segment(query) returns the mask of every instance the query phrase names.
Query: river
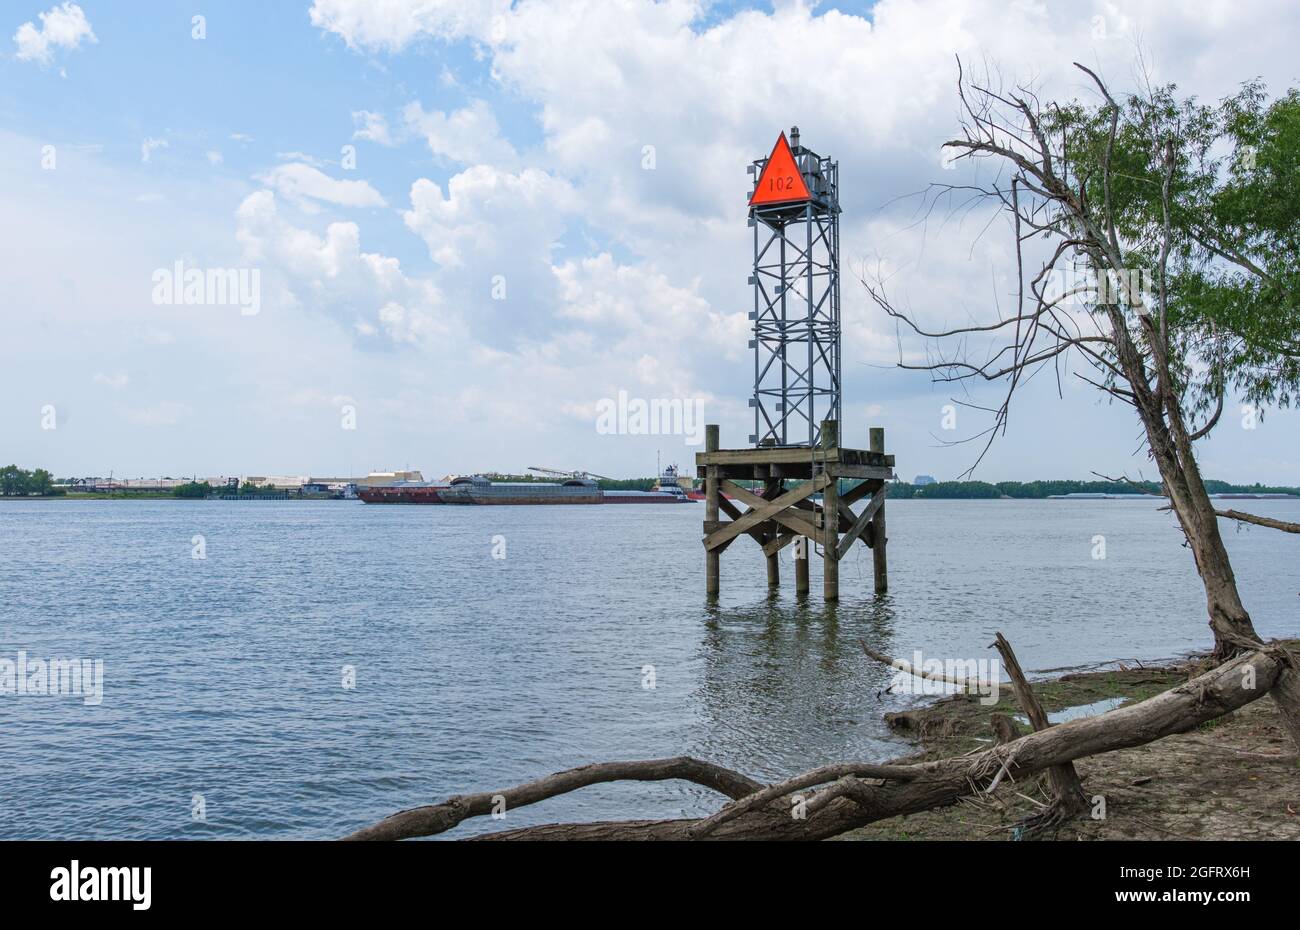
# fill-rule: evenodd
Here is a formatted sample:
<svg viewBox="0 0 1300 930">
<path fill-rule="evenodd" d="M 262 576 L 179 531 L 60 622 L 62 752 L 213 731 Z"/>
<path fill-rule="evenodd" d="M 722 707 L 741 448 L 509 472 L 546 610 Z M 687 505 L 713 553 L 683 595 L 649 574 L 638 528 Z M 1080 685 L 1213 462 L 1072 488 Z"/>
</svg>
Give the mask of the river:
<svg viewBox="0 0 1300 930">
<path fill-rule="evenodd" d="M 693 754 L 767 780 L 831 760 L 888 758 L 908 749 L 880 719 L 918 698 L 880 693 L 891 675 L 862 656 L 859 638 L 894 654 L 987 659 L 994 631 L 1005 632 L 1027 670 L 1173 656 L 1210 643 L 1192 557 L 1159 500 L 889 502 L 891 594 L 873 596 L 870 551 L 861 545 L 841 566 L 841 602 L 830 609 L 820 601 L 819 564 L 812 562 L 813 599 L 798 603 L 787 549 L 781 594 L 767 597 L 763 558 L 746 538 L 722 555 L 722 598 L 706 605 L 700 530 L 704 506 L 536 507 L 370 506 L 354 502 L 0 501 L 0 659 L 81 657 L 103 662 L 102 702 L 71 695 L 0 694 L 0 834 L 5 838 L 335 838 L 391 812 L 457 793 L 495 789 L 588 761 Z M 1246 603 L 1263 635 L 1300 635 L 1300 539 L 1270 529 L 1223 527 Z M 672 783 L 600 786 L 456 829 L 449 836 L 557 820 L 679 816 L 709 811 L 719 800 L 703 788 Z M 1241 501 L 1241 509 L 1300 521 L 1300 501 Z"/>
</svg>

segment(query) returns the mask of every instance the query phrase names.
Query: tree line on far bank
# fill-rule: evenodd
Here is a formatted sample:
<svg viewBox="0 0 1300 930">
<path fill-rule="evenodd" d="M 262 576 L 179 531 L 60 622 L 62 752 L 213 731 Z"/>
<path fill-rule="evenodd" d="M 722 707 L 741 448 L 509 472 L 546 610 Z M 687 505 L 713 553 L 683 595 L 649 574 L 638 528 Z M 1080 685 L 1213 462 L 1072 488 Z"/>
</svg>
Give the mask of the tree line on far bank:
<svg viewBox="0 0 1300 930">
<path fill-rule="evenodd" d="M 1152 481 L 1131 483 L 1108 481 L 1056 480 L 1038 480 L 1029 482 L 1007 481 L 992 483 L 981 481 L 947 481 L 921 485 L 899 481 L 889 482 L 886 495 L 893 499 L 1043 499 L 1056 495 L 1087 493 L 1158 495 L 1162 493 L 1160 484 Z M 65 488 L 55 486 L 51 473 L 44 469 L 25 470 L 9 464 L 0 470 L 0 495 L 8 497 L 61 496 L 67 493 Z M 245 482 L 236 489 L 212 486 L 208 481 L 192 482 L 172 488 L 172 496 L 183 499 L 201 499 L 215 494 L 230 493 L 249 495 L 280 493 L 276 488 Z M 1300 497 L 1300 487 L 1233 484 L 1208 478 L 1204 483 L 1208 493 L 1287 494 Z M 602 480 L 598 482 L 603 489 L 648 490 L 656 484 L 655 477 L 619 480 Z M 520 476 L 511 476 L 511 480 L 520 480 Z"/>
<path fill-rule="evenodd" d="M 28 471 L 11 464 L 0 469 L 0 496 L 54 496 L 64 494 L 64 489 L 53 487 L 53 478 L 50 472 L 40 468 Z"/>
<path fill-rule="evenodd" d="M 1130 483 L 1109 481 L 1037 480 L 1028 482 L 1007 481 L 994 483 L 979 481 L 949 481 L 918 485 L 902 482 L 891 482 L 887 487 L 887 497 L 902 499 L 995 499 L 1003 497 L 1017 499 L 1043 499 L 1057 495 L 1087 493 L 1092 494 L 1163 495 L 1161 484 L 1151 481 Z M 1223 481 L 1208 479 L 1204 482 L 1208 494 L 1240 493 L 1245 494 L 1286 494 L 1300 496 L 1300 487 L 1231 484 Z"/>
<path fill-rule="evenodd" d="M 53 476 L 49 471 L 41 468 L 26 470 L 12 464 L 0 469 L 0 497 L 65 496 L 69 489 L 57 485 Z M 237 493 L 241 495 L 249 495 L 281 493 L 271 485 L 261 486 L 246 481 L 236 489 L 223 486 L 215 489 L 208 481 L 199 482 L 191 481 L 171 489 L 171 495 L 178 498 L 204 498 L 216 493 Z"/>
<path fill-rule="evenodd" d="M 223 485 L 218 487 L 212 486 L 208 481 L 198 482 L 192 481 L 175 487 L 172 492 L 174 497 L 189 499 L 199 499 L 218 494 L 258 495 L 283 493 L 270 484 L 262 486 L 247 481 L 235 488 Z"/>
</svg>

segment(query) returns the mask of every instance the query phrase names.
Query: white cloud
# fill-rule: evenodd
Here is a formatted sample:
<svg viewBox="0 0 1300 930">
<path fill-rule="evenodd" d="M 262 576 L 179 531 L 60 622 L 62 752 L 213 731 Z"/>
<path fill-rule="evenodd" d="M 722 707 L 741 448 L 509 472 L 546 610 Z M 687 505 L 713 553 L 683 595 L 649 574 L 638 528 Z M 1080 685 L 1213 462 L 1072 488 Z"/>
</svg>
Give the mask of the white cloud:
<svg viewBox="0 0 1300 930">
<path fill-rule="evenodd" d="M 98 41 L 82 9 L 74 3 L 66 2 L 38 15 L 42 25 L 38 28 L 32 21 L 24 22 L 16 32 L 13 38 L 17 46 L 16 57 L 21 60 L 38 62 L 44 65 L 51 62 L 54 48 L 62 48 L 70 51 L 77 49 L 83 41 L 94 43 Z"/>
<path fill-rule="evenodd" d="M 386 146 L 391 146 L 395 144 L 386 119 L 382 114 L 370 111 L 353 111 L 352 117 L 358 128 L 354 131 L 353 138 L 365 140 Z"/>
<path fill-rule="evenodd" d="M 516 161 L 517 155 L 511 144 L 501 137 L 500 129 L 490 106 L 484 100 L 474 100 L 467 107 L 451 112 L 425 111 L 419 102 L 411 102 L 403 109 L 403 119 L 409 130 L 423 137 L 432 153 L 462 164 L 486 163 L 501 166 L 509 166 Z"/>
<path fill-rule="evenodd" d="M 424 239 L 434 260 L 447 267 L 461 266 L 474 256 L 534 255 L 544 259 L 563 230 L 564 216 L 576 209 L 578 202 L 569 182 L 530 167 L 516 174 L 486 165 L 476 165 L 450 178 L 446 196 L 437 182 L 419 178 L 411 187 L 411 209 L 403 213 L 406 225 Z"/>
<path fill-rule="evenodd" d="M 364 180 L 341 180 L 330 177 L 313 166 L 302 163 L 290 163 L 278 166 L 259 180 L 289 199 L 300 204 L 309 199 L 347 207 L 379 207 L 387 205 L 385 200 L 374 187 Z"/>
<path fill-rule="evenodd" d="M 990 268 L 1006 268 L 1005 243 L 994 229 L 972 250 L 980 224 L 913 227 L 912 204 L 887 204 L 895 196 L 963 174 L 940 169 L 938 146 L 956 127 L 954 55 L 1003 63 L 1010 77 L 1037 76 L 1055 93 L 1087 92 L 1068 72 L 1071 59 L 1095 63 L 1122 88 L 1132 83 L 1135 38 L 1148 43 L 1161 76 L 1211 100 L 1256 70 L 1277 83 L 1294 74 L 1288 46 L 1298 12 L 1282 4 L 1044 3 L 1033 0 L 880 0 L 869 18 L 791 2 L 738 12 L 707 2 L 621 0 L 456 4 L 419 0 L 317 0 L 311 19 L 356 50 L 413 53 L 401 79 L 422 81 L 423 102 L 332 113 L 354 137 L 382 145 L 421 140 L 439 163 L 413 185 L 402 216 L 437 265 L 427 278 L 393 257 L 410 244 L 378 239 L 390 217 L 332 223 L 317 210 L 384 203 L 376 187 L 300 153 L 262 178 L 268 188 L 245 198 L 235 219 L 244 261 L 263 269 L 264 312 L 232 336 L 223 372 L 248 385 L 283 379 L 285 396 L 330 372 L 319 406 L 345 391 L 358 395 L 374 456 L 411 456 L 426 469 L 512 464 L 508 461 L 456 462 L 458 448 L 499 448 L 473 441 L 476 430 L 508 423 L 518 435 L 499 442 L 501 456 L 564 457 L 613 474 L 654 464 L 654 449 L 622 458 L 622 438 L 593 440 L 594 402 L 623 388 L 645 397 L 702 396 L 731 439 L 746 435 L 749 231 L 745 227 L 746 164 L 767 152 L 777 131 L 798 122 L 807 144 L 840 158 L 843 199 L 845 409 L 863 432 L 868 418 L 885 417 L 907 469 L 945 474 L 925 427 L 946 394 L 914 403 L 925 378 L 882 370 L 895 358 L 892 328 L 864 298 L 851 271 L 880 253 L 891 260 L 896 290 L 922 318 L 953 322 L 986 312 L 994 295 L 1009 291 Z M 332 421 L 318 445 L 310 433 L 253 436 L 278 456 L 332 455 L 338 432 Z M 189 318 L 158 315 L 178 336 L 158 359 L 193 359 Z M 460 40 L 482 61 L 458 84 L 447 63 L 466 60 L 433 45 Z M 1104 470 L 1115 461 L 1090 443 L 1051 452 Z M 240 445 L 245 423 L 238 434 L 213 427 L 213 448 Z M 227 229 L 229 216 L 210 216 L 194 236 Z M 281 405 L 261 402 L 248 423 L 276 416 Z M 356 345 L 403 346 L 401 353 L 355 353 Z M 1014 460 L 997 477 L 1038 477 Z M 381 190 L 419 176 L 372 176 Z M 641 168 L 646 145 L 655 149 L 655 170 Z M 497 275 L 505 281 L 506 300 L 490 296 Z M 1105 18 L 1105 39 L 1092 36 L 1097 15 Z M 921 439 L 902 449 L 908 422 Z M 201 406 L 198 393 L 164 395 Z M 772 61 L 808 61 L 809 67 L 773 67 Z M 90 306 L 86 283 L 72 307 Z M 1253 49 L 1248 70 L 1234 49 Z M 93 391 L 85 367 L 73 380 Z M 339 325 L 310 325 L 313 312 Z M 242 454 L 264 454 L 260 445 L 239 446 Z M 252 141 L 236 133 L 225 149 Z M 157 211 L 139 211 L 153 230 Z M 402 152 L 384 162 L 400 172 Z M 33 274 L 28 290 L 50 287 Z"/>
<path fill-rule="evenodd" d="M 398 51 L 418 37 L 431 36 L 447 40 L 490 35 L 495 18 L 509 9 L 510 0 L 315 0 L 309 14 L 314 26 L 339 34 L 350 47 L 374 50 Z"/>
<path fill-rule="evenodd" d="M 316 168 L 324 168 L 328 163 L 327 161 L 312 155 L 298 151 L 290 151 L 288 152 L 277 152 L 276 157 L 282 161 L 301 162 Z"/>
<path fill-rule="evenodd" d="M 157 150 L 170 147 L 166 139 L 147 137 L 141 142 L 141 159 L 142 163 L 149 163 L 153 152 Z"/>
<path fill-rule="evenodd" d="M 205 153 L 208 161 L 211 166 L 216 167 L 222 165 L 224 160 L 222 153 L 218 150 L 210 150 Z"/>
<path fill-rule="evenodd" d="M 262 190 L 248 196 L 237 210 L 237 237 L 248 263 L 264 269 L 273 289 L 277 282 L 282 292 L 270 295 L 271 310 L 279 300 L 291 305 L 304 305 L 336 318 L 363 334 L 384 334 L 393 342 L 413 342 L 441 330 L 439 293 L 431 282 L 410 278 L 403 272 L 397 258 L 361 250 L 361 229 L 353 222 L 330 222 L 322 235 L 291 223 L 280 214 L 274 191 Z"/>
</svg>

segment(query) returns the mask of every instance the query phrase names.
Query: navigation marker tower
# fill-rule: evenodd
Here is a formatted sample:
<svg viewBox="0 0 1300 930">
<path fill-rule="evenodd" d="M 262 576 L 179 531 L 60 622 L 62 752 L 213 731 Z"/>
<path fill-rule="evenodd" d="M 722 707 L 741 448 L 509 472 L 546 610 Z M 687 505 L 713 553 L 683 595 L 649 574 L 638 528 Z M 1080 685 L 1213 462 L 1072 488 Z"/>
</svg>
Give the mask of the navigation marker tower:
<svg viewBox="0 0 1300 930">
<path fill-rule="evenodd" d="M 822 420 L 841 421 L 841 354 L 838 163 L 801 145 L 798 127 L 792 127 L 789 138 L 782 131 L 769 157 L 752 162 L 748 170 L 756 179 L 749 201 L 749 226 L 753 228 L 753 267 L 749 280 L 754 294 L 753 322 L 754 384 L 750 405 L 754 410 L 754 430 L 749 442 L 758 447 L 814 447 L 819 443 Z"/>
</svg>

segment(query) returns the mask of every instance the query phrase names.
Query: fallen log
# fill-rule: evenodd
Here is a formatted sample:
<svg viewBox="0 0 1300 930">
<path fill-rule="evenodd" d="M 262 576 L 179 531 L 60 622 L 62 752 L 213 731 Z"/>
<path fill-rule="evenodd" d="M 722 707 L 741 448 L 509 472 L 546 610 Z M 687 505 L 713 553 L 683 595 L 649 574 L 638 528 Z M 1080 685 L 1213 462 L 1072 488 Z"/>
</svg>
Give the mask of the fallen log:
<svg viewBox="0 0 1300 930">
<path fill-rule="evenodd" d="M 1279 646 L 1272 646 L 1240 656 L 1153 698 L 1099 715 L 1059 724 L 965 756 L 918 763 L 864 764 L 860 770 L 831 765 L 806 776 L 795 776 L 775 788 L 797 785 L 797 791 L 829 783 L 801 805 L 792 805 L 786 794 L 725 768 L 690 758 L 608 763 L 582 767 L 499 792 L 449 798 L 443 803 L 404 811 L 354 833 L 345 839 L 398 839 L 439 834 L 472 817 L 492 813 L 495 799 L 504 798 L 507 810 L 600 782 L 681 778 L 712 788 L 734 799 L 711 818 L 546 824 L 493 833 L 475 839 L 512 840 L 704 839 L 813 840 L 829 838 L 878 820 L 953 804 L 961 798 L 982 793 L 1004 773 L 1019 779 L 1083 757 L 1140 745 L 1193 728 L 1262 697 L 1274 687 L 1287 659 Z M 710 820 L 713 824 L 700 834 L 699 827 Z"/>
<path fill-rule="evenodd" d="M 436 834 L 449 830 L 468 818 L 528 805 L 595 784 L 624 780 L 644 781 L 685 780 L 711 788 L 732 798 L 743 798 L 765 787 L 758 782 L 724 767 L 689 757 L 677 757 L 667 759 L 601 763 L 578 767 L 503 791 L 453 797 L 442 803 L 399 812 L 345 838 L 351 840 L 391 840 Z"/>
</svg>

